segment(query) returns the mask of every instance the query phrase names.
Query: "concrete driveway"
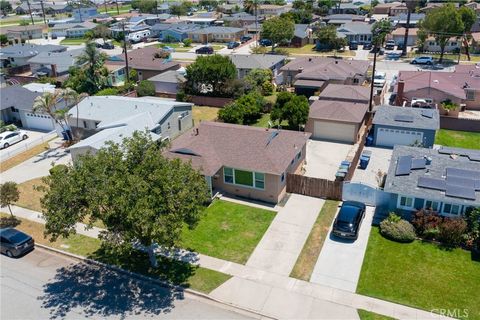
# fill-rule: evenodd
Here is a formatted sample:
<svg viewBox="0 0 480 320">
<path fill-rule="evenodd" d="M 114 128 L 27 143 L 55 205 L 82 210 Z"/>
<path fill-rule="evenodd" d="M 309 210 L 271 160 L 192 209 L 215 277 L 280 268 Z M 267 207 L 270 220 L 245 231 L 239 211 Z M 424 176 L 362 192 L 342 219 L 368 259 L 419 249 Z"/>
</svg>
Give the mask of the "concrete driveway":
<svg viewBox="0 0 480 320">
<path fill-rule="evenodd" d="M 305 169 L 306 169 L 305 176 L 320 178 L 324 179 L 335 180 L 335 175 L 342 161 L 345 160 L 348 153 L 352 147 L 352 145 L 332 142 L 309 140 L 307 146 L 306 162 Z"/>
<path fill-rule="evenodd" d="M 279 211 L 266 232 L 249 259 L 245 265 L 266 271 L 288 276 L 292 270 L 315 221 L 324 203 L 323 199 L 304 196 L 296 194 L 292 194 L 283 209 Z"/>
<path fill-rule="evenodd" d="M 373 187 L 377 187 L 378 185 L 376 178 L 376 175 L 379 170 L 385 173 L 387 173 L 390 163 L 392 153 L 393 149 L 374 147 L 365 147 L 364 150 L 368 150 L 372 151 L 372 155 L 369 164 L 365 170 L 358 168 L 357 167 L 355 171 L 351 182 L 361 182 L 369 185 Z"/>
<path fill-rule="evenodd" d="M 374 213 L 374 207 L 367 207 L 366 211 L 366 215 L 362 223 L 359 236 L 357 240 L 353 242 L 340 239 L 331 236 L 331 226 L 329 236 L 325 241 L 311 277 L 310 282 L 316 283 L 352 292 L 355 292 L 358 282 L 371 228 L 371 225 Z"/>
<path fill-rule="evenodd" d="M 19 129 L 28 135 L 28 138 L 10 146 L 4 149 L 0 149 L 0 158 L 2 161 L 10 157 L 19 153 L 27 150 L 32 144 L 35 145 L 42 143 L 42 138 L 49 136 L 47 132 Z"/>
</svg>

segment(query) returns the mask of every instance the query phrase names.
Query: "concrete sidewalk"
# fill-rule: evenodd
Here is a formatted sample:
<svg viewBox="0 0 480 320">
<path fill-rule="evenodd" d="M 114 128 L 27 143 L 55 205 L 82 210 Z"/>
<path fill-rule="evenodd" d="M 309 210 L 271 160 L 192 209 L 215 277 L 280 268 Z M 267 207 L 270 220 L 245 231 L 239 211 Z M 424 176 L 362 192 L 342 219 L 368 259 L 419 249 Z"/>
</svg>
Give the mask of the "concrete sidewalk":
<svg viewBox="0 0 480 320">
<path fill-rule="evenodd" d="M 247 266 L 283 275 L 288 276 L 293 268 L 316 219 L 324 203 L 323 199 L 304 196 L 296 194 L 292 194 L 288 200 L 284 208 L 279 211 L 247 262 Z"/>
</svg>

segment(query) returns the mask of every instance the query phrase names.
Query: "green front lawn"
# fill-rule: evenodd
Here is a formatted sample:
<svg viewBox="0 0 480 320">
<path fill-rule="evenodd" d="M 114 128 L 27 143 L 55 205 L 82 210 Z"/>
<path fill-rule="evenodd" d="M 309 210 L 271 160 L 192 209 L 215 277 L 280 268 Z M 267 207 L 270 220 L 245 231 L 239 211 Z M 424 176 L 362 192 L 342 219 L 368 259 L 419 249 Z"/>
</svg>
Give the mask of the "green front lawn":
<svg viewBox="0 0 480 320">
<path fill-rule="evenodd" d="M 373 227 L 371 233 L 357 289 L 358 293 L 386 300 L 427 310 L 440 309 L 459 310 L 467 309 L 471 319 L 478 319 L 480 314 L 480 262 L 472 261 L 470 252 L 460 249 L 447 250 L 430 243 L 419 241 L 407 244 L 394 242 L 381 237 L 378 227 Z"/>
<path fill-rule="evenodd" d="M 60 41 L 61 46 L 62 45 L 80 45 L 86 43 L 88 39 L 84 38 L 66 38 Z"/>
<path fill-rule="evenodd" d="M 258 127 L 268 128 L 269 126 L 269 122 L 271 122 L 274 128 L 275 127 L 276 129 L 277 125 L 277 122 L 271 120 L 270 115 L 270 113 L 264 113 L 266 114 L 262 114 L 261 118 L 258 119 L 256 123 L 253 124 L 253 126 Z M 288 121 L 283 121 L 280 126 L 284 128 L 288 126 Z"/>
<path fill-rule="evenodd" d="M 358 311 L 357 309 L 360 319 L 363 320 L 394 320 L 396 319 L 386 316 L 382 315 L 364 310 L 359 309 Z"/>
<path fill-rule="evenodd" d="M 342 52 L 336 51 L 338 52 L 332 51 L 319 51 L 315 50 L 315 45 L 313 44 L 308 44 L 302 47 L 276 47 L 287 51 L 289 54 L 294 55 L 310 55 L 331 56 L 355 56 L 355 52 L 353 51 L 346 50 Z"/>
<path fill-rule="evenodd" d="M 440 129 L 437 132 L 435 139 L 435 144 L 452 147 L 456 147 L 472 149 L 480 149 L 480 132 L 455 131 L 453 130 Z"/>
<path fill-rule="evenodd" d="M 207 255 L 218 258 L 243 264 L 247 261 L 249 257 L 267 229 L 275 216 L 275 212 L 221 200 L 216 200 L 205 210 L 205 214 L 201 219 L 197 227 L 192 230 L 185 229 L 182 238 L 182 247 Z"/>
</svg>

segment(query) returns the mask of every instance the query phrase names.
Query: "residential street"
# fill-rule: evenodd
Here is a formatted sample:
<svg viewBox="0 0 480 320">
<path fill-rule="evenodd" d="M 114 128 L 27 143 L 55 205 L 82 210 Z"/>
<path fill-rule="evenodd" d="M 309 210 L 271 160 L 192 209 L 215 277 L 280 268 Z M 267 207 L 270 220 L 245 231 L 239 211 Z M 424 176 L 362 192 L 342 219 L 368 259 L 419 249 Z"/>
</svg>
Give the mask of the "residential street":
<svg viewBox="0 0 480 320">
<path fill-rule="evenodd" d="M 163 288 L 154 284 L 128 277 L 108 269 L 82 263 L 54 254 L 42 249 L 38 248 L 20 259 L 12 259 L 1 255 L 1 319 L 52 319 L 56 318 L 83 319 L 87 317 L 91 319 L 136 319 L 158 317 L 164 319 L 250 319 L 246 316 L 225 308 L 219 304 L 181 291 L 176 291 Z"/>
</svg>

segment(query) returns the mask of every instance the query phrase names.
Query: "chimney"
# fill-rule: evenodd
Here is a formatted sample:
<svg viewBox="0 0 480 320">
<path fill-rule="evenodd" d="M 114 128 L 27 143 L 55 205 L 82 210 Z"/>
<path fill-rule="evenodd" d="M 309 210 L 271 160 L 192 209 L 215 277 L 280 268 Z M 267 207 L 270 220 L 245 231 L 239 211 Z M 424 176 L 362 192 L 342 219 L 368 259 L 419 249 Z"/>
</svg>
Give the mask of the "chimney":
<svg viewBox="0 0 480 320">
<path fill-rule="evenodd" d="M 198 127 L 196 128 L 195 129 L 195 135 L 198 136 L 199 135 L 199 131 Z"/>
<path fill-rule="evenodd" d="M 310 63 L 312 60 L 312 58 L 310 56 L 308 60 Z"/>
<path fill-rule="evenodd" d="M 404 80 L 399 80 L 397 84 L 397 94 L 395 102 L 395 105 L 399 106 L 400 104 L 401 106 L 404 96 L 404 88 L 405 84 Z"/>
<path fill-rule="evenodd" d="M 335 60 L 335 64 L 338 64 L 338 60 Z"/>
<path fill-rule="evenodd" d="M 54 64 L 51 65 L 51 70 L 52 76 L 53 78 L 57 77 L 57 74 L 56 65 Z"/>
</svg>

